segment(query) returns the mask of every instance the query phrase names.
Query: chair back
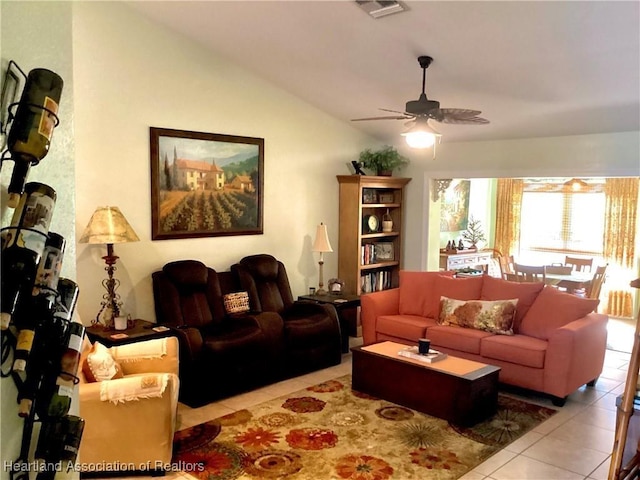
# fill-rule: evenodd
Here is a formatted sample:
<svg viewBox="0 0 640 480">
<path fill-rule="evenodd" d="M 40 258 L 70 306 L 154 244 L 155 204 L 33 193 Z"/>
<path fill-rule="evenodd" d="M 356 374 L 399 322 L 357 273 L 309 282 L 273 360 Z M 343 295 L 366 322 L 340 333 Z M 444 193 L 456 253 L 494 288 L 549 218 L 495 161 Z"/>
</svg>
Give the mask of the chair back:
<svg viewBox="0 0 640 480">
<path fill-rule="evenodd" d="M 219 324 L 225 317 L 225 312 L 221 289 L 217 273 L 200 262 L 195 260 L 181 260 L 167 263 L 161 271 L 154 272 L 152 276 L 155 310 L 158 323 L 168 324 L 174 327 L 193 327 L 197 328 Z"/>
<path fill-rule="evenodd" d="M 575 270 L 582 272 L 591 272 L 593 264 L 594 258 L 589 258 L 573 257 L 567 255 L 565 258 L 565 265 L 570 266 Z"/>
<path fill-rule="evenodd" d="M 501 277 L 506 280 L 513 280 L 515 272 L 514 269 L 514 258 L 512 254 L 507 256 L 499 256 L 499 262 Z"/>
<path fill-rule="evenodd" d="M 598 299 L 600 295 L 602 287 L 606 277 L 606 272 L 608 264 L 596 267 L 596 269 L 590 284 L 589 285 L 586 292 L 586 296 L 591 299 Z"/>
<path fill-rule="evenodd" d="M 285 267 L 282 262 L 267 254 L 258 254 L 245 257 L 237 264 L 232 266 L 231 270 L 237 274 L 242 288 L 248 292 L 251 310 L 255 312 L 275 312 L 279 314 L 291 307 L 294 301 Z"/>
<path fill-rule="evenodd" d="M 550 274 L 569 275 L 573 270 L 572 266 L 549 265 L 548 265 L 546 266 L 545 267 L 545 272 L 546 274 Z"/>
<path fill-rule="evenodd" d="M 514 270 L 516 281 L 523 283 L 526 282 L 544 282 L 546 278 L 545 271 L 545 266 L 532 266 L 519 264 L 514 262 Z"/>
</svg>

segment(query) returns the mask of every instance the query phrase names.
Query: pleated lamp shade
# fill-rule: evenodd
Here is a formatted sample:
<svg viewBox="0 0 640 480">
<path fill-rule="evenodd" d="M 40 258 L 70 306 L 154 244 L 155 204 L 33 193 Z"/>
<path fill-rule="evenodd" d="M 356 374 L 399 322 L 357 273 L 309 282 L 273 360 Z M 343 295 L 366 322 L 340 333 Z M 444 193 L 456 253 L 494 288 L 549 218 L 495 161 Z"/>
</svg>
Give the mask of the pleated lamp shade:
<svg viewBox="0 0 640 480">
<path fill-rule="evenodd" d="M 139 238 L 118 207 L 108 206 L 103 207 L 98 207 L 93 214 L 78 243 L 101 244 L 109 244 L 135 242 L 140 240 Z"/>
<path fill-rule="evenodd" d="M 318 252 L 333 252 L 332 248 L 329 241 L 326 225 L 322 223 L 317 226 L 315 240 L 311 251 Z"/>
</svg>

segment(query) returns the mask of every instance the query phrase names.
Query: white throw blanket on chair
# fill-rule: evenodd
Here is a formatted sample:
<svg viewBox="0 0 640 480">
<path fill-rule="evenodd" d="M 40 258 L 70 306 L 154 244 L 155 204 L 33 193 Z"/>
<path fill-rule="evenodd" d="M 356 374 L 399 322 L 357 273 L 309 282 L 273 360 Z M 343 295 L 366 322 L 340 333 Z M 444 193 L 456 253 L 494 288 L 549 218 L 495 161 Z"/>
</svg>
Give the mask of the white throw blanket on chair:
<svg viewBox="0 0 640 480">
<path fill-rule="evenodd" d="M 101 386 L 100 397 L 101 401 L 109 401 L 116 404 L 128 401 L 140 400 L 144 398 L 161 397 L 167 385 L 170 374 L 162 373 L 153 373 L 151 374 L 137 375 L 101 382 Z"/>
</svg>

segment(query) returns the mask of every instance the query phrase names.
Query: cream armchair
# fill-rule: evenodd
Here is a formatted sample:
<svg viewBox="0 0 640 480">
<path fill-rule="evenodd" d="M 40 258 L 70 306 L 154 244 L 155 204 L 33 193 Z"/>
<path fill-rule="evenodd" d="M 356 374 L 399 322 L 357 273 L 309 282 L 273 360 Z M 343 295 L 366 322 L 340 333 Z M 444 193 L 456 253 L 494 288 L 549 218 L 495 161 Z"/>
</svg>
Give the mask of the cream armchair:
<svg viewBox="0 0 640 480">
<path fill-rule="evenodd" d="M 113 469 L 121 471 L 152 470 L 162 470 L 162 465 L 171 463 L 173 437 L 176 426 L 179 383 L 178 376 L 178 340 L 174 337 L 139 342 L 109 349 L 110 353 L 122 369 L 124 377 L 100 382 L 88 383 L 84 374 L 80 373 L 79 396 L 80 416 L 86 421 L 80 448 L 78 461 L 85 473 L 100 474 L 95 470 Z M 88 362 L 84 354 L 82 362 Z"/>
</svg>

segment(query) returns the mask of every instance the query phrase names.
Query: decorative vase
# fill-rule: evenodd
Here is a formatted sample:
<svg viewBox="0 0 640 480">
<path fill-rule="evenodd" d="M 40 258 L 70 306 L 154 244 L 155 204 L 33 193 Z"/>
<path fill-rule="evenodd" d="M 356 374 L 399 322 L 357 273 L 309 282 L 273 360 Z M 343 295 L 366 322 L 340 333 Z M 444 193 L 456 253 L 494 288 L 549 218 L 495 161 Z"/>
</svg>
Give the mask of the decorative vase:
<svg viewBox="0 0 640 480">
<path fill-rule="evenodd" d="M 378 176 L 392 176 L 392 170 L 380 170 L 380 168 L 377 172 Z"/>
<path fill-rule="evenodd" d="M 393 230 L 393 221 L 388 208 L 386 212 L 382 217 L 382 231 L 386 233 L 394 231 Z"/>
</svg>

